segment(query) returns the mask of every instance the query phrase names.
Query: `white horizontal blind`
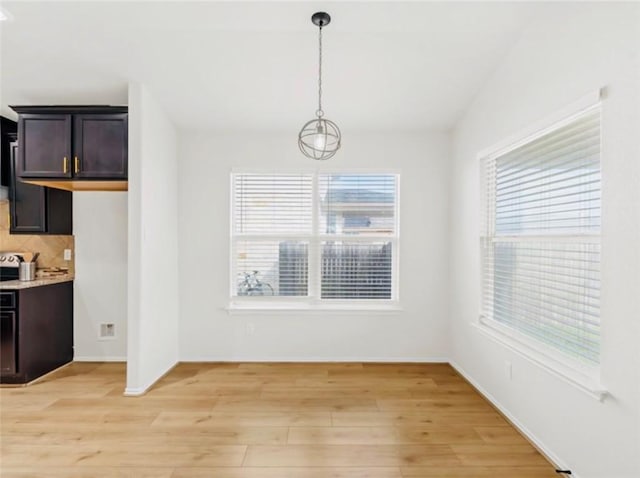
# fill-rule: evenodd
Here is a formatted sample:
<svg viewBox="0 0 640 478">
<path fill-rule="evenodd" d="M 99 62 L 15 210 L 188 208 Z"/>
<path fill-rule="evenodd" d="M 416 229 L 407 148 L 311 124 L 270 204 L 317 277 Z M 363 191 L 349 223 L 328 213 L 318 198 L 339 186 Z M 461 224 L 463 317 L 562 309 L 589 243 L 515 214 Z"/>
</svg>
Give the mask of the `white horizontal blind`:
<svg viewBox="0 0 640 478">
<path fill-rule="evenodd" d="M 234 178 L 234 229 L 237 234 L 273 235 L 282 234 L 312 234 L 312 192 L 313 182 L 312 175 L 298 174 L 236 174 Z"/>
<path fill-rule="evenodd" d="M 313 176 L 309 174 L 234 174 L 233 179 L 233 240 L 232 261 L 233 277 L 232 281 L 234 296 L 309 296 L 308 283 L 309 243 L 312 232 L 313 188 Z"/>
<path fill-rule="evenodd" d="M 485 159 L 483 166 L 484 173 L 485 219 L 483 238 L 483 317 L 494 320 L 582 362 L 593 364 L 599 363 L 600 325 L 600 222 L 601 218 L 600 195 L 600 109 L 592 108 L 546 134 L 504 154 Z"/>
<path fill-rule="evenodd" d="M 322 174 L 234 173 L 232 177 L 233 189 L 232 222 L 232 295 L 236 297 L 307 297 L 311 299 L 352 300 L 357 299 L 390 300 L 396 296 L 395 267 L 397 256 L 397 176 L 393 174 L 342 173 Z"/>
</svg>

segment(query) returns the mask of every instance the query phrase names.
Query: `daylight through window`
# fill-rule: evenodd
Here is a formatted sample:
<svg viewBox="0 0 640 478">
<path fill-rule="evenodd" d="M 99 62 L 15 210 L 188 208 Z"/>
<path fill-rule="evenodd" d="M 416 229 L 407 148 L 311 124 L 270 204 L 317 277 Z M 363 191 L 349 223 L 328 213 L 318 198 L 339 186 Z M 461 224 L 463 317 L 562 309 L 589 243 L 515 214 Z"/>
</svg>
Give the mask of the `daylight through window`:
<svg viewBox="0 0 640 478">
<path fill-rule="evenodd" d="M 233 187 L 232 230 L 232 296 L 237 297 L 276 297 L 282 300 L 302 300 L 307 299 L 332 301 L 345 300 L 394 300 L 397 296 L 396 274 L 398 229 L 397 224 L 397 176 L 393 174 L 302 173 L 298 174 L 262 173 L 233 173 L 232 178 Z"/>
<path fill-rule="evenodd" d="M 600 108 L 594 107 L 562 123 L 556 128 L 510 151 L 483 160 L 485 197 L 485 225 L 482 239 L 483 257 L 483 321 L 493 323 L 530 338 L 574 361 L 594 365 L 600 362 L 600 242 L 601 206 L 600 139 Z"/>
</svg>

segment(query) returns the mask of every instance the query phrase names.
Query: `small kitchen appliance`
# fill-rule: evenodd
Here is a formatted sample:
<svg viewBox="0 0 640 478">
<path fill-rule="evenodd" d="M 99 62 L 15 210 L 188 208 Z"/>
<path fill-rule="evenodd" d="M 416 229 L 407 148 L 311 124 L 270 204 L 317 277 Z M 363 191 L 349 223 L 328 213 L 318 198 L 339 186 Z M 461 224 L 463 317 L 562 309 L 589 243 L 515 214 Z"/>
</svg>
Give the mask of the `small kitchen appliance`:
<svg viewBox="0 0 640 478">
<path fill-rule="evenodd" d="M 0 281 L 20 280 L 27 281 L 35 279 L 36 263 L 34 255 L 30 253 L 18 252 L 0 252 Z"/>
</svg>

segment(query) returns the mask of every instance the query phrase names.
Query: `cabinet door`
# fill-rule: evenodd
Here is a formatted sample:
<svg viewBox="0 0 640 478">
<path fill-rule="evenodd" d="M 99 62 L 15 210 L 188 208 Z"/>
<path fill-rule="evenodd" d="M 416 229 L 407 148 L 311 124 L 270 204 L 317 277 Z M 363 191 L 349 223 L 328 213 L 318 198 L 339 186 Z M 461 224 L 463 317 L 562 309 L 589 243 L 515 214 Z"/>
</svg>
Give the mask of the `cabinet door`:
<svg viewBox="0 0 640 478">
<path fill-rule="evenodd" d="M 18 370 L 26 383 L 60 366 L 73 360 L 73 281 L 55 284 L 28 288 L 19 291 L 17 317 L 19 330 L 18 339 Z"/>
<path fill-rule="evenodd" d="M 45 187 L 46 199 L 46 233 L 54 235 L 73 235 L 73 192 L 62 190 L 50 187 Z"/>
<path fill-rule="evenodd" d="M 17 371 L 17 332 L 16 315 L 14 311 L 0 311 L 0 373 L 3 375 L 14 375 Z"/>
<path fill-rule="evenodd" d="M 127 114 L 79 114 L 74 116 L 74 156 L 73 161 L 74 177 L 90 179 L 127 179 L 128 168 L 127 164 L 128 152 L 128 127 Z"/>
<path fill-rule="evenodd" d="M 0 115 L 0 185 L 8 187 L 10 186 L 10 157 L 11 159 L 10 143 L 17 141 L 17 123 Z"/>
<path fill-rule="evenodd" d="M 19 146 L 18 151 L 17 172 L 19 177 L 38 178 L 68 178 L 72 177 L 71 152 L 71 137 L 72 119 L 71 115 L 57 114 L 23 114 L 19 116 L 18 129 L 18 140 Z"/>
<path fill-rule="evenodd" d="M 44 187 L 22 183 L 17 177 L 15 168 L 16 164 L 17 143 L 11 143 L 11 159 L 10 163 L 11 167 L 10 176 L 10 233 L 42 233 L 46 232 L 46 192 Z"/>
</svg>

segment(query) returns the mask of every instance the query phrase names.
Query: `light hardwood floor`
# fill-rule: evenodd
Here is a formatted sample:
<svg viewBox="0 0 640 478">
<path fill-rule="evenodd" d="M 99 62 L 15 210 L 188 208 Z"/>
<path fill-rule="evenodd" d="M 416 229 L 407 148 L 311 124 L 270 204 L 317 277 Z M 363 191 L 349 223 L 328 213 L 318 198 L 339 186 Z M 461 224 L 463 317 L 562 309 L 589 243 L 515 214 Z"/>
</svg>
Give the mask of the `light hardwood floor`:
<svg viewBox="0 0 640 478">
<path fill-rule="evenodd" d="M 74 363 L 31 387 L 0 389 L 1 441 L 0 477 L 102 477 L 325 478 L 475 477 L 494 478 L 551 478 L 556 476 L 551 465 L 468 384 L 448 364 L 179 364 L 144 397 L 123 397 L 125 365 Z"/>
</svg>

